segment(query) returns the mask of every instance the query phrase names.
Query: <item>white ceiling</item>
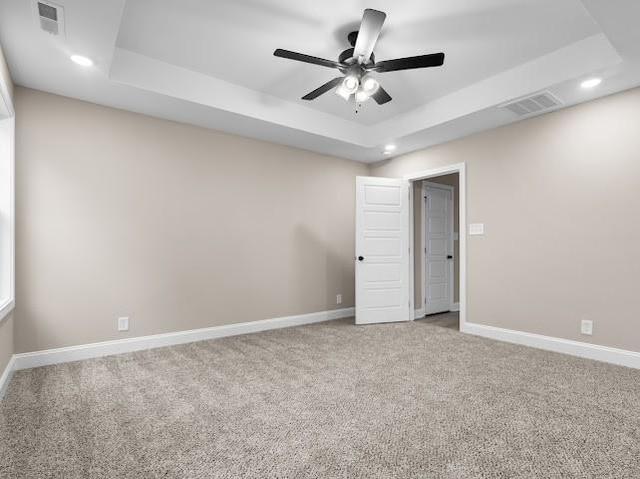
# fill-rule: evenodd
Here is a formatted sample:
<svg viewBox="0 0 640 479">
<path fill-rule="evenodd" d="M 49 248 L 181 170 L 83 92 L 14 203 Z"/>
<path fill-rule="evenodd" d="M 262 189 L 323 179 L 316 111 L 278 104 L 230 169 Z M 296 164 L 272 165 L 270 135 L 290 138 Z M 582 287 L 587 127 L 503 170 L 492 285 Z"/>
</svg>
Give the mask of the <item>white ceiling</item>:
<svg viewBox="0 0 640 479">
<path fill-rule="evenodd" d="M 359 123 L 371 125 L 406 112 L 435 99 L 599 32 L 598 26 L 578 0 L 536 0 L 508 0 L 485 2 L 482 9 L 469 8 L 469 0 L 449 0 L 445 2 L 431 2 L 433 8 L 424 8 L 425 0 L 407 0 L 391 2 L 347 2 L 341 1 L 297 2 L 286 8 L 286 2 L 230 1 L 223 5 L 205 0 L 128 0 L 124 10 L 117 45 L 121 48 L 287 100 L 296 102 L 309 91 L 339 75 L 335 70 L 274 58 L 271 53 L 279 47 L 334 60 L 349 47 L 345 33 L 355 28 L 364 6 L 374 3 L 388 13 L 388 21 L 375 51 L 379 60 L 443 51 L 447 53 L 446 67 L 391 73 L 380 75 L 386 89 L 395 100 L 383 106 L 366 103 L 358 114 L 337 95 L 324 95 L 307 106 Z"/>
<path fill-rule="evenodd" d="M 640 35 L 635 24 L 640 15 L 640 3 L 635 0 L 447 0 L 343 1 L 303 2 L 292 0 L 58 0 L 65 13 L 65 36 L 56 38 L 39 30 L 34 0 L 1 0 L 0 5 L 0 39 L 16 84 L 126 109 L 362 161 L 382 160 L 382 144 L 396 142 L 399 154 L 520 119 L 498 105 L 537 91 L 550 90 L 568 106 L 640 84 Z M 385 10 L 388 18 L 375 51 L 378 60 L 443 51 L 447 54 L 444 68 L 382 73 L 379 79 L 395 100 L 383 106 L 368 101 L 356 115 L 353 106 L 330 92 L 310 103 L 299 98 L 339 74 L 334 70 L 273 57 L 274 48 L 284 48 L 334 60 L 347 47 L 346 34 L 357 27 L 364 8 Z M 578 83 L 593 75 L 603 76 L 605 83 L 591 92 L 581 90 Z M 96 66 L 84 69 L 69 61 L 70 53 L 79 53 L 93 58 Z"/>
</svg>

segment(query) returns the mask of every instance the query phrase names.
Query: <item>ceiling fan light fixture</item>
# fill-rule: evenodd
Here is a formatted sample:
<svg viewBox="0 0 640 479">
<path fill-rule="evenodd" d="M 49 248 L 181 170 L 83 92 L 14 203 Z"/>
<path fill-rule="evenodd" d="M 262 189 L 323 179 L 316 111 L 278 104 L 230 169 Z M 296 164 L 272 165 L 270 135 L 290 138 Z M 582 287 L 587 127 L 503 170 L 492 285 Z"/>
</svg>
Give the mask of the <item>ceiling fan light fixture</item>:
<svg viewBox="0 0 640 479">
<path fill-rule="evenodd" d="M 365 92 L 370 95 L 376 92 L 380 85 L 377 79 L 372 76 L 371 74 L 367 74 L 362 78 L 361 83 L 362 87 Z"/>
<path fill-rule="evenodd" d="M 360 83 L 358 79 L 355 75 L 349 75 L 347 76 L 346 76 L 343 82 L 342 86 L 346 90 L 351 94 L 355 93 L 358 89 Z"/>
<path fill-rule="evenodd" d="M 363 88 L 359 88 L 355 95 L 355 101 L 358 103 L 362 103 L 366 101 L 370 98 L 370 93 Z"/>
<path fill-rule="evenodd" d="M 336 94 L 341 97 L 346 101 L 348 101 L 352 93 L 342 85 L 340 85 L 335 91 Z"/>
</svg>

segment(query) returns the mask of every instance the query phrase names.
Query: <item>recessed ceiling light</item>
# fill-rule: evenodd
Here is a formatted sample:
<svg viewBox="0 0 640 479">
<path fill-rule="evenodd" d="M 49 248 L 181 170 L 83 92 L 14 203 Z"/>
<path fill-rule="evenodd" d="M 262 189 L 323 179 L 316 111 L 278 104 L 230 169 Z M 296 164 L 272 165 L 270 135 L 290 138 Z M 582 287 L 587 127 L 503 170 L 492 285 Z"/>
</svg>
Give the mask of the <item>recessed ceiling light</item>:
<svg viewBox="0 0 640 479">
<path fill-rule="evenodd" d="M 396 148 L 396 145 L 392 144 L 388 144 L 383 148 L 385 149 L 385 153 L 389 153 L 393 152 Z"/>
<path fill-rule="evenodd" d="M 585 81 L 581 83 L 581 87 L 584 89 L 588 89 L 593 88 L 601 84 L 603 79 L 599 78 L 593 78 Z"/>
<path fill-rule="evenodd" d="M 93 65 L 93 61 L 91 59 L 84 56 L 78 55 L 72 55 L 70 58 L 73 62 L 79 65 L 87 67 Z"/>
</svg>

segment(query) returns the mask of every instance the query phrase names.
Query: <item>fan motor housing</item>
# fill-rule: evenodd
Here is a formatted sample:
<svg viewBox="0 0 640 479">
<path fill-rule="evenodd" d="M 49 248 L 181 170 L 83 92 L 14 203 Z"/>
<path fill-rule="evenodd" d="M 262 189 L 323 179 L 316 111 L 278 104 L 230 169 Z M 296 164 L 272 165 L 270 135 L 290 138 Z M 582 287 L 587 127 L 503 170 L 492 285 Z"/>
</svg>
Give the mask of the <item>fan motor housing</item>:
<svg viewBox="0 0 640 479">
<path fill-rule="evenodd" d="M 358 33 L 360 32 L 356 31 L 352 31 L 347 36 L 349 44 L 354 48 L 357 41 Z"/>
<path fill-rule="evenodd" d="M 341 53 L 338 58 L 338 62 L 342 64 L 349 63 L 348 60 L 351 60 L 353 56 L 354 48 L 349 48 Z"/>
</svg>

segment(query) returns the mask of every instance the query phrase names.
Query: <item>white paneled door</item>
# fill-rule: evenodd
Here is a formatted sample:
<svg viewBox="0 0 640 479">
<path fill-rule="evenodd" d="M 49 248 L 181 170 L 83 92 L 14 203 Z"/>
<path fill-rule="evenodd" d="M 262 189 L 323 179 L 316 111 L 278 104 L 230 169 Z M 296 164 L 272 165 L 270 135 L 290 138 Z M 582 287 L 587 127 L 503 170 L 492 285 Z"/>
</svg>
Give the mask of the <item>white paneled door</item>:
<svg viewBox="0 0 640 479">
<path fill-rule="evenodd" d="M 425 184 L 423 189 L 424 199 L 424 229 L 425 263 L 424 267 L 425 289 L 425 314 L 432 314 L 449 311 L 452 305 L 453 285 L 453 227 L 452 192 L 449 188 L 430 185 Z"/>
<path fill-rule="evenodd" d="M 409 182 L 399 179 L 368 177 L 356 177 L 356 324 L 380 323 L 410 320 L 409 268 Z"/>
</svg>

